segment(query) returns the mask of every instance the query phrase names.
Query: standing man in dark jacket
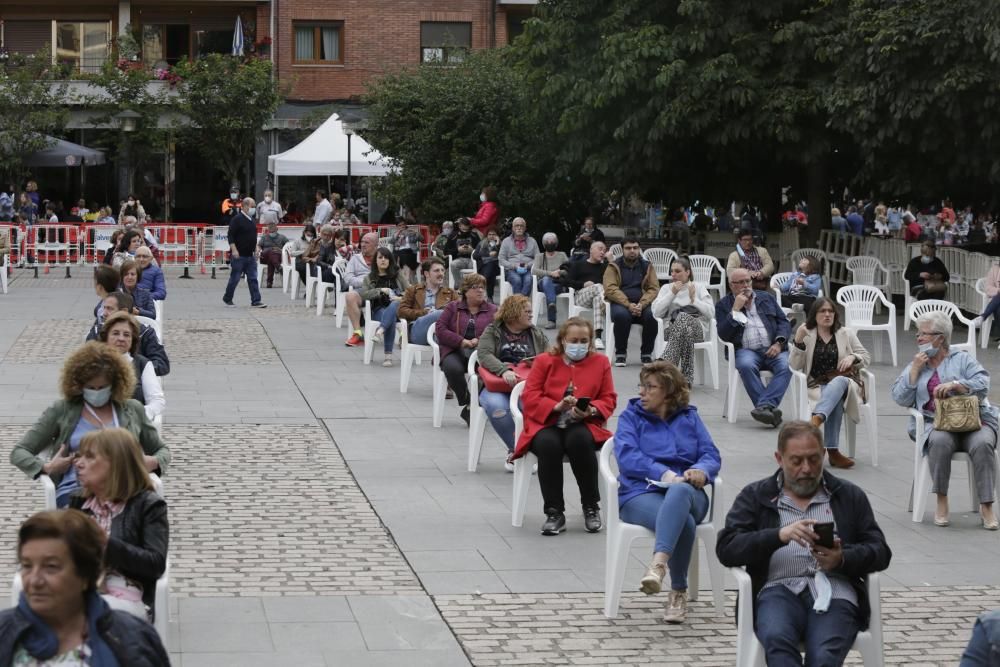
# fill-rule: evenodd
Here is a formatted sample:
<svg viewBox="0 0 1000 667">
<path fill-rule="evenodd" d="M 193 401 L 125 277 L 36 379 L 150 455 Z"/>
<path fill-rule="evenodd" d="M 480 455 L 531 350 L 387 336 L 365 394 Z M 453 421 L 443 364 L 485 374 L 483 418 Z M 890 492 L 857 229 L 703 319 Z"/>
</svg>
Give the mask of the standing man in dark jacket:
<svg viewBox="0 0 1000 667">
<path fill-rule="evenodd" d="M 608 266 L 603 281 L 605 299 L 611 304 L 610 312 L 614 335 L 615 367 L 625 367 L 628 340 L 632 325 L 639 324 L 643 327 L 640 352 L 642 364 L 651 363 L 658 327 L 650 307 L 659 292 L 659 283 L 654 266 L 642 257 L 638 240 L 634 237 L 626 237 L 622 243 L 623 256 Z"/>
<path fill-rule="evenodd" d="M 745 566 L 752 580 L 755 633 L 763 646 L 768 666 L 803 665 L 798 646 L 805 644 L 805 665 L 842 665 L 858 632 L 869 626 L 870 606 L 863 580 L 867 574 L 887 569 L 892 555 L 863 489 L 823 471 L 824 452 L 821 430 L 806 421 L 792 421 L 780 430 L 775 458 L 781 469 L 773 476 L 747 485 L 740 493 L 727 516 L 725 528 L 719 533 L 716 553 L 723 566 L 731 567 Z M 829 543 L 820 537 L 828 532 L 819 527 L 832 523 Z"/>
<path fill-rule="evenodd" d="M 734 345 L 736 358 L 735 363 L 745 388 L 754 405 L 751 415 L 756 421 L 778 427 L 783 413 L 778 408 L 791 379 L 786 344 L 791 331 L 788 319 L 774 297 L 769 292 L 751 289 L 752 279 L 749 270 L 738 268 L 730 271 L 729 278 L 731 292 L 716 304 L 716 317 L 718 334 L 721 339 Z M 773 373 L 772 381 L 765 387 L 759 375 L 762 369 Z"/>
<path fill-rule="evenodd" d="M 242 275 L 246 275 L 251 301 L 251 308 L 266 308 L 266 304 L 262 304 L 257 275 L 257 263 L 254 255 L 259 253 L 256 228 L 249 211 L 255 207 L 255 201 L 249 197 L 242 200 L 241 210 L 233 216 L 229 224 L 228 238 L 231 252 L 231 270 L 229 280 L 223 298 L 224 303 L 228 306 L 234 306 L 233 299 L 234 293 Z"/>
</svg>

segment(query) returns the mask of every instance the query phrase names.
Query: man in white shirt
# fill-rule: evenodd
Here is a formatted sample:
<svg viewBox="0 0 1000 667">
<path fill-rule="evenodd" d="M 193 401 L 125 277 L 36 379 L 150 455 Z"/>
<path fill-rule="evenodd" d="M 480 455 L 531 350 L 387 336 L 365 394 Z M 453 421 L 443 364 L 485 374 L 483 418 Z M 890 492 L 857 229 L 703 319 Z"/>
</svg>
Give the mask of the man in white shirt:
<svg viewBox="0 0 1000 667">
<path fill-rule="evenodd" d="M 269 189 L 264 191 L 264 199 L 257 207 L 258 222 L 265 226 L 272 222 L 278 225 L 285 214 L 280 204 L 273 199 L 273 191 Z"/>
<path fill-rule="evenodd" d="M 318 228 L 330 221 L 333 214 L 333 207 L 327 199 L 324 190 L 317 190 L 315 194 L 316 202 L 315 210 L 313 218 L 313 223 Z"/>
</svg>

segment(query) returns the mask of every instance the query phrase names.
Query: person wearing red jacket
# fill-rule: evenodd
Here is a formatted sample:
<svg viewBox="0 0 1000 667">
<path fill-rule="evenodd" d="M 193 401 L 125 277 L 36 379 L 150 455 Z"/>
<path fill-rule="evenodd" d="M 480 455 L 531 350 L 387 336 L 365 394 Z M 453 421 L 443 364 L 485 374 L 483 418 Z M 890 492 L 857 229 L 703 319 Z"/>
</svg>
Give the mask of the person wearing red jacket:
<svg viewBox="0 0 1000 667">
<path fill-rule="evenodd" d="M 541 531 L 543 535 L 557 535 L 566 530 L 565 507 L 563 495 L 563 457 L 568 458 L 580 490 L 586 530 L 596 534 L 602 527 L 599 511 L 598 464 L 596 452 L 612 435 L 605 427 L 607 419 L 613 414 L 617 403 L 610 363 L 606 356 L 595 352 L 592 324 L 581 318 L 570 318 L 562 325 L 555 344 L 549 352 L 536 356 L 522 394 L 524 426 L 511 460 L 521 457 L 530 450 L 538 459 L 538 477 L 543 497 L 546 519 Z M 583 398 L 590 399 L 584 406 Z"/>
<path fill-rule="evenodd" d="M 495 229 L 497 223 L 499 218 L 499 208 L 496 188 L 493 186 L 485 186 L 480 195 L 480 199 L 481 203 L 475 216 L 469 219 L 470 224 L 484 237 L 488 231 Z"/>
</svg>

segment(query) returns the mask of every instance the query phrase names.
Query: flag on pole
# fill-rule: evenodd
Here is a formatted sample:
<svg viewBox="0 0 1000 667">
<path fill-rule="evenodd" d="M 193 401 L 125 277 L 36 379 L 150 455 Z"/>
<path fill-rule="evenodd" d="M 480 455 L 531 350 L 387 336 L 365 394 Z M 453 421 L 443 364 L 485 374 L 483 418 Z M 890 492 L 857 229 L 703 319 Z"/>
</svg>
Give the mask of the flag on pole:
<svg viewBox="0 0 1000 667">
<path fill-rule="evenodd" d="M 244 40 L 241 17 L 237 15 L 235 26 L 232 47 L 232 56 L 244 56 Z"/>
</svg>

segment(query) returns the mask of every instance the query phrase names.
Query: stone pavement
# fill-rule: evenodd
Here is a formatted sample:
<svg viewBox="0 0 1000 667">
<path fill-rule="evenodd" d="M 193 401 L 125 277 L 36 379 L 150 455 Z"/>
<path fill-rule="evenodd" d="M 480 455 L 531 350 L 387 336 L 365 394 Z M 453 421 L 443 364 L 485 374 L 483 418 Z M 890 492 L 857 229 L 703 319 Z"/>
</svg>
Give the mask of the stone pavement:
<svg viewBox="0 0 1000 667">
<path fill-rule="evenodd" d="M 167 406 L 165 434 L 175 461 L 165 480 L 172 518 L 172 656 L 175 665 L 222 665 L 535 664 L 732 664 L 735 636 L 731 611 L 716 619 L 707 595 L 693 605 L 688 625 L 668 628 L 658 620 L 663 599 L 626 592 L 618 620 L 601 616 L 605 537 L 582 532 L 578 493 L 567 475 L 568 532 L 554 539 L 539 536 L 541 496 L 533 482 L 523 529 L 510 527 L 511 477 L 502 469 L 502 446 L 489 430 L 478 473 L 465 471 L 467 431 L 449 400 L 442 429 L 431 428 L 428 366 L 415 369 L 408 394 L 398 393 L 399 369 L 361 364 L 361 350 L 342 346 L 348 330 L 334 328 L 331 308 L 320 318 L 276 289 L 262 290 L 269 309 L 251 311 L 242 285 L 233 310 L 220 306 L 226 275 L 183 281 L 169 268 L 165 336 L 173 370 L 165 380 Z M 859 466 L 842 474 L 866 489 L 895 554 L 883 581 L 887 661 L 897 664 L 955 664 L 977 612 L 1000 605 L 1000 570 L 986 566 L 997 554 L 998 536 L 981 530 L 970 509 L 964 469 L 955 469 L 952 489 L 953 525 L 948 530 L 911 522 L 905 510 L 912 469 L 912 446 L 906 438 L 904 412 L 888 399 L 888 387 L 900 369 L 877 364 L 880 467 L 870 466 L 869 445 L 859 428 Z M 0 434 L 8 449 L 56 394 L 60 361 L 85 333 L 95 298 L 77 269 L 72 280 L 19 273 L 8 295 L 0 295 Z M 742 485 L 772 472 L 775 432 L 749 420 L 746 399 L 736 425 L 721 420 L 726 370 L 719 391 L 698 387 L 692 396 L 722 452 L 727 506 Z M 8 465 L 0 467 L 0 552 L 11 553 L 16 525 L 37 506 L 36 488 Z M 634 590 L 651 546 L 637 541 L 626 577 L 626 591 Z M 638 367 L 614 370 L 622 406 L 634 393 Z M 900 361 L 912 356 L 913 340 L 900 329 Z M 987 368 L 996 368 L 1000 355 L 993 349 L 979 355 Z M 632 335 L 631 356 L 637 358 L 637 335 Z"/>
</svg>

